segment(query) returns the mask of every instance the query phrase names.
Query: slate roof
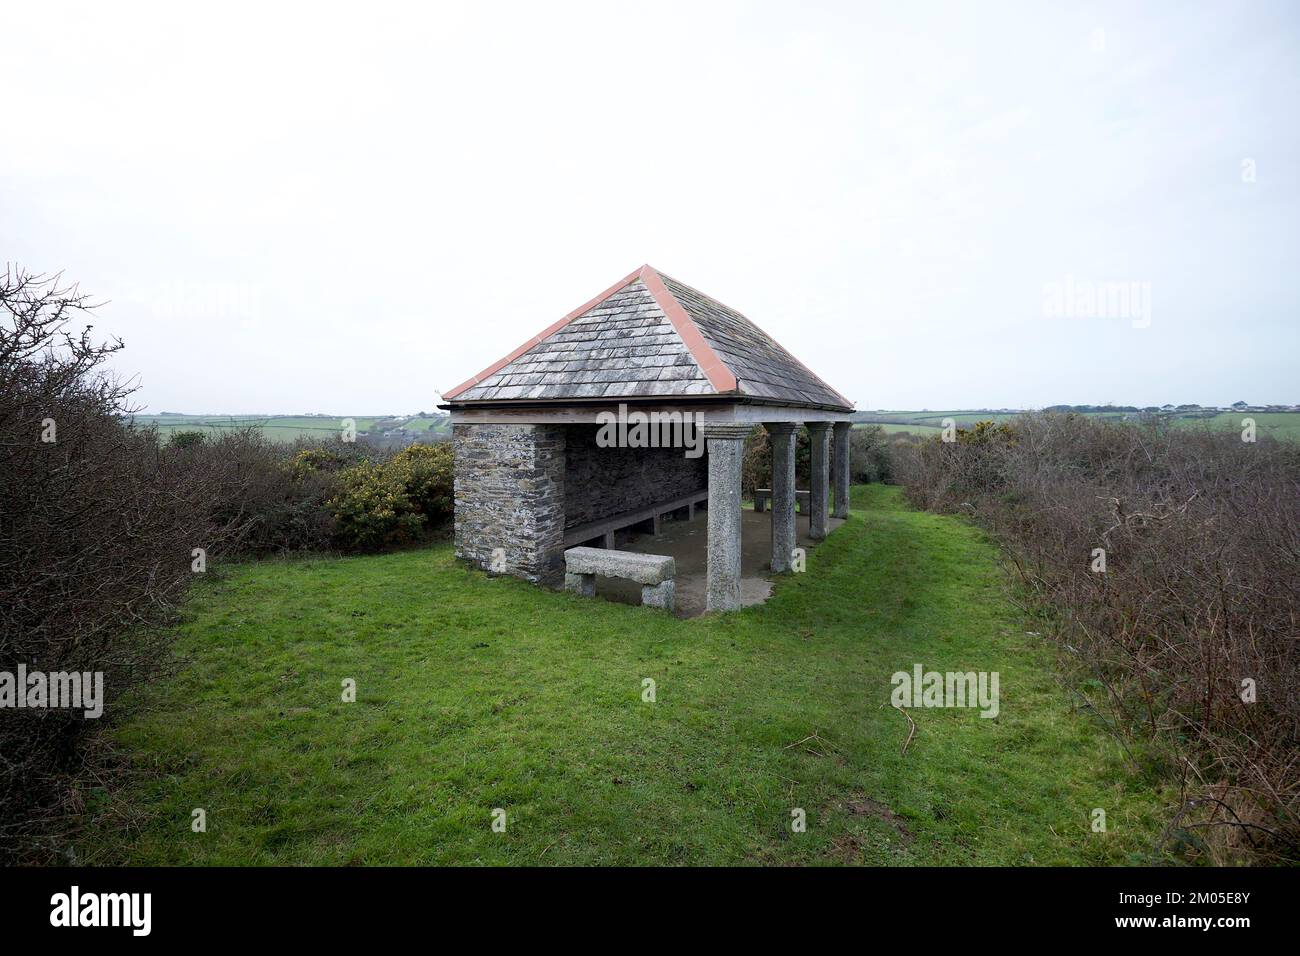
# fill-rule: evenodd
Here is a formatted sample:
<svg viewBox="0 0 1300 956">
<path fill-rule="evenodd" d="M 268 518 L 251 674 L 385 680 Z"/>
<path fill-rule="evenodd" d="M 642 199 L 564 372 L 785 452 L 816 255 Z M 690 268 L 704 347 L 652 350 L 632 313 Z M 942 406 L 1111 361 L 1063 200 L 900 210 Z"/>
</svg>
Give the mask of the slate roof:
<svg viewBox="0 0 1300 956">
<path fill-rule="evenodd" d="M 772 403 L 821 406 L 849 410 L 852 404 L 820 379 L 744 315 L 648 266 L 642 267 L 480 373 L 442 396 L 450 402 L 548 401 L 737 395 Z"/>
</svg>

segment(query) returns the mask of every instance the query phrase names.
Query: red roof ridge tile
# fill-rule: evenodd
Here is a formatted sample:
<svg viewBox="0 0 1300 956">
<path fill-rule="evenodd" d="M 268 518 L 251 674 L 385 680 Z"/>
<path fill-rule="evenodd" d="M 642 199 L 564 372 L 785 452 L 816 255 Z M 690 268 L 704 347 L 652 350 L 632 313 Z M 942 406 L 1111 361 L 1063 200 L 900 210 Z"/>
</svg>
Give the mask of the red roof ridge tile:
<svg viewBox="0 0 1300 956">
<path fill-rule="evenodd" d="M 729 393 L 737 390 L 737 381 L 733 373 L 705 340 L 693 319 L 667 287 L 658 271 L 646 263 L 639 272 L 639 277 L 669 320 L 705 376 L 718 393 Z"/>
</svg>

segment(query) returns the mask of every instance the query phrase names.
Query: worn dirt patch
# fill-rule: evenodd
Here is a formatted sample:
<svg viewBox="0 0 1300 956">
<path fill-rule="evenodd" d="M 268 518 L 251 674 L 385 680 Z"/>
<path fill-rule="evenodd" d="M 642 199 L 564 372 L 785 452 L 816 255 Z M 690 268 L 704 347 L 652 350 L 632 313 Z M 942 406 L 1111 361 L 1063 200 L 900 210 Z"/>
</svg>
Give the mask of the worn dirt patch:
<svg viewBox="0 0 1300 956">
<path fill-rule="evenodd" d="M 887 805 L 864 795 L 857 795 L 844 802 L 843 808 L 852 814 L 870 816 L 885 822 L 895 830 L 904 846 L 908 846 L 914 841 L 914 837 L 905 820 Z"/>
<path fill-rule="evenodd" d="M 849 865 L 862 862 L 864 851 L 862 845 L 857 838 L 851 835 L 846 834 L 835 837 L 832 841 L 832 847 L 836 858 L 843 863 Z"/>
</svg>

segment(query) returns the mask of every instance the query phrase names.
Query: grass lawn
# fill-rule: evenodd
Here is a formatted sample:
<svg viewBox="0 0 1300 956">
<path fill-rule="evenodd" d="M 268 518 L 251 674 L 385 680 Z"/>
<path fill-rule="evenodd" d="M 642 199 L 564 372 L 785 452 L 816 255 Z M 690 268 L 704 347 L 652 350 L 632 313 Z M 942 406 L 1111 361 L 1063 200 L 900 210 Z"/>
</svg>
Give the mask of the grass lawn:
<svg viewBox="0 0 1300 956">
<path fill-rule="evenodd" d="M 469 570 L 455 562 L 449 545 L 379 557 L 264 562 L 239 566 L 197 588 L 179 630 L 180 671 L 132 701 L 111 732 L 134 771 L 126 788 L 95 803 L 77 852 L 84 863 L 185 864 L 1117 864 L 1145 862 L 1166 818 L 1168 805 L 1054 677 L 1054 659 L 1004 596 L 1005 579 L 991 544 L 962 520 L 906 510 L 895 488 L 855 488 L 853 517 L 808 557 L 808 572 L 782 580 L 767 605 L 683 622 L 658 611 L 578 598 Z M 983 720 L 976 710 L 912 709 L 917 735 L 903 756 L 909 723 L 889 703 L 891 674 L 919 663 L 932 670 L 999 671 L 1001 716 Z M 207 833 L 191 833 L 192 809 L 206 809 Z M 356 680 L 357 702 L 340 701 L 342 679 Z M 1089 827 L 1093 808 L 1106 810 L 1107 833 Z M 807 832 L 791 832 L 793 809 L 806 812 Z M 492 808 L 506 810 L 506 831 L 492 831 Z M 644 678 L 655 681 L 656 702 L 642 702 Z"/>
</svg>

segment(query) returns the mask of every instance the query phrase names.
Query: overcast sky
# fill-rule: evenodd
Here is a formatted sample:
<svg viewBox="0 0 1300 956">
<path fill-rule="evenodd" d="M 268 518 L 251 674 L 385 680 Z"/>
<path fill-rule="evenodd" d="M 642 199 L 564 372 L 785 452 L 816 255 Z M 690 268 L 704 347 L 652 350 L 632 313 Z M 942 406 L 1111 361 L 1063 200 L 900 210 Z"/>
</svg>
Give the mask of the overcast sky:
<svg viewBox="0 0 1300 956">
<path fill-rule="evenodd" d="M 0 0 L 0 83 L 7 119 L 0 141 L 0 259 L 65 275 L 106 300 L 96 326 L 127 341 L 115 368 L 137 375 L 149 411 L 369 414 L 417 411 L 645 261 L 742 311 L 861 408 L 1035 407 L 1055 403 L 1300 402 L 1300 3 L 673 3 L 381 4 L 88 4 Z"/>
</svg>

